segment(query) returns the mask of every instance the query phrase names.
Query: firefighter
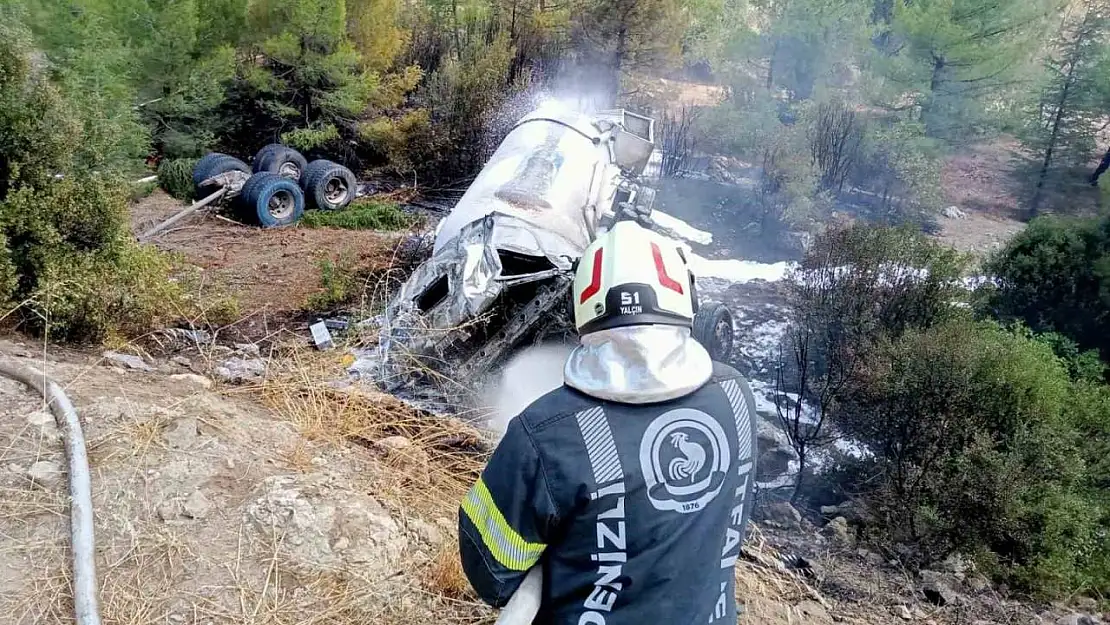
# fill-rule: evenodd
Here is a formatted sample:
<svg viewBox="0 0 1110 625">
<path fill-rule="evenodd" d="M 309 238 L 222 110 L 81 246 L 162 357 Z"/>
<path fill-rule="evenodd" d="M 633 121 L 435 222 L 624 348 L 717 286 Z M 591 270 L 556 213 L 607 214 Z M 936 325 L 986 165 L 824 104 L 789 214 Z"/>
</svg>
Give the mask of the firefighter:
<svg viewBox="0 0 1110 625">
<path fill-rule="evenodd" d="M 585 251 L 576 273 L 572 295 L 581 342 L 565 363 L 562 386 L 535 401 L 510 422 L 489 463 L 464 500 L 459 513 L 460 556 L 465 573 L 478 596 L 494 607 L 504 606 L 534 566 L 543 572 L 537 625 L 659 625 L 737 623 L 733 572 L 751 510 L 756 451 L 754 400 L 746 380 L 730 366 L 715 362 L 690 333 L 696 308 L 692 277 L 677 244 L 632 221 L 618 221 Z"/>
</svg>

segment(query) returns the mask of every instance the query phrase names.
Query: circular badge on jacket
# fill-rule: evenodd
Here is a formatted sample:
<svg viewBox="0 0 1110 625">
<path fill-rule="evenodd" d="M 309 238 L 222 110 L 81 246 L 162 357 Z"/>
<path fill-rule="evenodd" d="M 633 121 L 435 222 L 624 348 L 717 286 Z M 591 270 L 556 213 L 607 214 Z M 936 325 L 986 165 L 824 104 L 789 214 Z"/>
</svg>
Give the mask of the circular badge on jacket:
<svg viewBox="0 0 1110 625">
<path fill-rule="evenodd" d="M 700 510 L 719 494 L 730 466 L 731 451 L 724 430 L 716 420 L 702 411 L 686 408 L 679 408 L 664 413 L 653 420 L 644 433 L 640 446 L 640 464 L 647 486 L 649 500 L 656 509 L 674 511 L 685 514 Z"/>
</svg>

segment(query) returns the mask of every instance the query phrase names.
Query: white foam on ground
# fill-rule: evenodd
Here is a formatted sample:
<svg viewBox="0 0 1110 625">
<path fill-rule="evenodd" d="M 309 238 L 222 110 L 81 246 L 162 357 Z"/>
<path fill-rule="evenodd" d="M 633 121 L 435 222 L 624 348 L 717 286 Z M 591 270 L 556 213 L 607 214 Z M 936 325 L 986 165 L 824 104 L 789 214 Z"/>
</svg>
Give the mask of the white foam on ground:
<svg viewBox="0 0 1110 625">
<path fill-rule="evenodd" d="M 757 280 L 773 282 L 782 280 L 793 265 L 785 261 L 770 264 L 736 259 L 710 260 L 691 252 L 688 257 L 690 267 L 697 278 L 716 278 L 735 283 L 745 283 Z"/>
<path fill-rule="evenodd" d="M 712 243 L 713 239 L 712 233 L 695 228 L 685 221 L 656 209 L 652 209 L 651 214 L 652 220 L 658 225 L 673 232 L 677 236 L 688 241 L 702 245 L 708 245 Z"/>
</svg>

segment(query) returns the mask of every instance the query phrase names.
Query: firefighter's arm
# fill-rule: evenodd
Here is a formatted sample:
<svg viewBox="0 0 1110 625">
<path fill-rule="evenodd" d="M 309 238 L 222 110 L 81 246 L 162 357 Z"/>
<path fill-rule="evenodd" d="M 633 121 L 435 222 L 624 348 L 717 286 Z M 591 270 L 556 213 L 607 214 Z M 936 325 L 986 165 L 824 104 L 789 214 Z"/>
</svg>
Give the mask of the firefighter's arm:
<svg viewBox="0 0 1110 625">
<path fill-rule="evenodd" d="M 502 607 L 519 587 L 530 568 L 539 562 L 556 523 L 558 516 L 534 442 L 518 419 L 513 419 L 478 481 L 473 486 L 462 503 L 459 514 L 460 555 L 463 569 L 472 587 L 484 601 L 494 607 Z"/>
</svg>

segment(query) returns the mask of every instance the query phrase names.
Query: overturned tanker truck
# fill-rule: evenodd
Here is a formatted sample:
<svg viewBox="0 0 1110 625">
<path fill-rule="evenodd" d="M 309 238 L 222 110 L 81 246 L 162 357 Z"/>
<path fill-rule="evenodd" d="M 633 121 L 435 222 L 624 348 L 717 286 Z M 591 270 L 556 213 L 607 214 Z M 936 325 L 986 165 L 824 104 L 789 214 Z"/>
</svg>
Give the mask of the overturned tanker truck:
<svg viewBox="0 0 1110 625">
<path fill-rule="evenodd" d="M 577 261 L 590 242 L 618 218 L 633 218 L 665 235 L 677 236 L 651 219 L 660 159 L 655 144 L 653 119 L 622 110 L 609 110 L 587 116 L 549 103 L 528 114 L 514 126 L 451 212 L 440 222 L 436 230 L 432 256 L 416 269 L 386 306 L 378 349 L 378 382 L 392 393 L 435 377 L 461 388 L 474 388 L 479 379 L 523 345 L 556 340 L 566 342 L 575 341 L 570 290 Z M 693 333 L 716 360 L 727 360 L 732 348 L 733 324 L 731 312 L 721 303 L 700 302 Z"/>
</svg>

